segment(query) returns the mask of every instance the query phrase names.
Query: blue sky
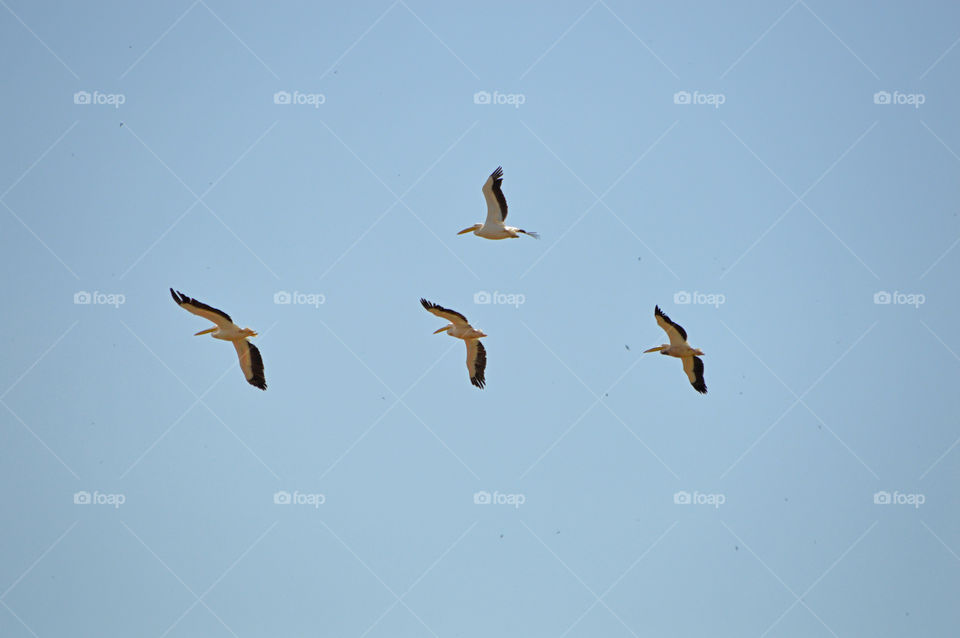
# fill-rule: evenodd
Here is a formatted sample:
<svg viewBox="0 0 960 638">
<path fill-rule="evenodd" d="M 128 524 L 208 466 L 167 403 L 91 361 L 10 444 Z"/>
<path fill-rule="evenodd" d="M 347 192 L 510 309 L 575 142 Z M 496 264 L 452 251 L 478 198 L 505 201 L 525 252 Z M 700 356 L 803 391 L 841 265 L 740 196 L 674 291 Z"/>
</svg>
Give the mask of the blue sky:
<svg viewBox="0 0 960 638">
<path fill-rule="evenodd" d="M 852 636 L 954 635 L 960 586 L 960 431 L 954 394 L 960 366 L 955 275 L 960 265 L 959 9 L 952 3 L 640 3 L 618 2 L 459 4 L 420 2 L 252 4 L 214 1 L 56 5 L 3 0 L 0 16 L 3 77 L 0 233 L 5 282 L 0 390 L 0 469 L 5 517 L 0 546 L 0 636 Z M 190 336 L 207 324 L 174 306 L 170 286 L 219 308 L 259 333 L 269 390 L 246 385 L 228 344 Z M 462 342 L 429 334 L 444 323 L 420 308 L 420 296 L 461 312 L 487 333 L 487 389 L 469 385 Z M 665 340 L 652 315 L 657 303 L 704 349 L 708 396 L 693 392 L 676 360 L 640 353 Z M 502 164 L 511 222 L 543 237 L 495 242 L 454 234 L 485 216 L 480 186 Z"/>
</svg>

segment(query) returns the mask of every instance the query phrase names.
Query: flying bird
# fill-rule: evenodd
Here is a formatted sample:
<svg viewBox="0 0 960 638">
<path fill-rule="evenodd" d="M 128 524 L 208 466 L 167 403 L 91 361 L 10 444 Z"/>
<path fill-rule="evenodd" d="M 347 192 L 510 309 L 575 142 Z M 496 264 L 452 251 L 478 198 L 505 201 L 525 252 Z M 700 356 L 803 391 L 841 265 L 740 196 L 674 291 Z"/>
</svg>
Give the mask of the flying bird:
<svg viewBox="0 0 960 638">
<path fill-rule="evenodd" d="M 256 332 L 248 328 L 241 329 L 233 323 L 229 315 L 222 311 L 175 291 L 171 287 L 170 291 L 173 298 L 181 307 L 194 314 L 206 318 L 217 325 L 194 334 L 198 336 L 210 333 L 213 338 L 232 342 L 237 352 L 241 368 L 248 382 L 252 385 L 262 390 L 266 390 L 267 386 L 264 374 L 264 364 L 260 353 L 256 346 L 248 341 L 248 337 L 254 337 L 258 336 Z"/>
<path fill-rule="evenodd" d="M 505 226 L 505 222 L 508 212 L 507 202 L 501 188 L 503 177 L 502 167 L 498 167 L 489 177 L 483 185 L 482 190 L 487 206 L 487 215 L 484 224 L 476 224 L 457 233 L 458 235 L 471 232 L 480 237 L 495 240 L 519 237 L 520 233 L 539 239 L 538 233 L 510 226 Z"/>
<path fill-rule="evenodd" d="M 655 305 L 655 317 L 658 324 L 666 333 L 671 343 L 648 349 L 645 353 L 658 351 L 663 355 L 667 355 L 679 358 L 682 360 L 684 370 L 694 389 L 699 393 L 706 394 L 707 390 L 703 375 L 704 368 L 703 363 L 699 356 L 704 356 L 703 352 L 690 346 L 687 342 L 687 333 L 681 326 L 675 323 Z"/>
<path fill-rule="evenodd" d="M 452 337 L 465 340 L 467 353 L 466 364 L 471 382 L 475 386 L 482 389 L 485 385 L 486 351 L 479 339 L 488 336 L 481 331 L 473 328 L 462 314 L 452 310 L 447 309 L 421 298 L 420 302 L 425 309 L 435 315 L 452 322 L 437 330 L 433 334 L 445 332 Z"/>
</svg>

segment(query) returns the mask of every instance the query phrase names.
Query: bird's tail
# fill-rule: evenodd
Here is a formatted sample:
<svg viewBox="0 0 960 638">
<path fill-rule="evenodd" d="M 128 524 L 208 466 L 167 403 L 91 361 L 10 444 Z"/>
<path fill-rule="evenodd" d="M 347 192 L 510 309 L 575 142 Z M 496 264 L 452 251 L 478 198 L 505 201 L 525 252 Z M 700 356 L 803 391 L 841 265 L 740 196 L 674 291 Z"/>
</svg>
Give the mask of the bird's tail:
<svg viewBox="0 0 960 638">
<path fill-rule="evenodd" d="M 532 231 L 528 231 L 520 229 L 519 232 L 525 234 L 534 238 L 535 239 L 539 239 L 539 234 L 536 232 Z"/>
</svg>

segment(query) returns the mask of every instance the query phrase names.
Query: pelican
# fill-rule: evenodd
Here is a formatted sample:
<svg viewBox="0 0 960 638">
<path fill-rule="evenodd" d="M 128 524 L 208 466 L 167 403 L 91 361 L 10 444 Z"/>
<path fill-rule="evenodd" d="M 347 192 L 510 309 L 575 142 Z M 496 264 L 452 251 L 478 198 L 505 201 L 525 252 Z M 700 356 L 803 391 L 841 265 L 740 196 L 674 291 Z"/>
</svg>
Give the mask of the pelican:
<svg viewBox="0 0 960 638">
<path fill-rule="evenodd" d="M 704 367 L 702 361 L 699 357 L 705 354 L 699 349 L 695 349 L 688 344 L 686 331 L 679 325 L 675 323 L 655 305 L 655 317 L 658 324 L 666 333 L 670 342 L 644 351 L 646 353 L 659 351 L 662 355 L 668 355 L 682 359 L 684 370 L 691 384 L 696 391 L 703 394 L 707 394 L 707 388 L 703 376 Z"/>
<path fill-rule="evenodd" d="M 525 234 L 536 239 L 540 236 L 535 232 L 504 225 L 508 212 L 508 207 L 501 186 L 503 175 L 502 167 L 498 167 L 489 177 L 481 188 L 487 204 L 487 215 L 484 224 L 476 224 L 457 233 L 458 235 L 472 232 L 476 235 L 487 239 L 496 240 L 519 237 L 519 234 Z"/>
<path fill-rule="evenodd" d="M 215 326 L 199 332 L 194 335 L 198 336 L 210 333 L 213 338 L 232 342 L 237 352 L 241 368 L 248 382 L 252 385 L 262 390 L 266 390 L 267 386 L 264 375 L 264 366 L 260 352 L 253 344 L 247 341 L 248 337 L 254 337 L 258 336 L 254 330 L 247 328 L 242 329 L 233 323 L 229 315 L 222 311 L 175 291 L 171 287 L 170 291 L 173 298 L 181 307 L 194 314 L 205 318 L 215 323 Z"/>
<path fill-rule="evenodd" d="M 466 364 L 472 385 L 482 389 L 485 385 L 486 351 L 479 339 L 488 336 L 481 331 L 473 328 L 462 314 L 452 310 L 447 309 L 421 298 L 420 302 L 425 309 L 435 315 L 451 322 L 447 325 L 433 332 L 434 335 L 446 331 L 449 336 L 465 340 L 467 352 Z"/>
</svg>

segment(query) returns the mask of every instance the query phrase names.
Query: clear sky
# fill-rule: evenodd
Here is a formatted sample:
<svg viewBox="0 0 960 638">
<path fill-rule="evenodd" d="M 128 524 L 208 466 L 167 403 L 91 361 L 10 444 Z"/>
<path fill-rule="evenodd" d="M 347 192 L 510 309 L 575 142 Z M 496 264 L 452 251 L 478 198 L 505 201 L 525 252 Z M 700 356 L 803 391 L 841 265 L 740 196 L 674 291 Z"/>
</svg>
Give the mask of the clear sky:
<svg viewBox="0 0 960 638">
<path fill-rule="evenodd" d="M 0 635 L 129 637 L 953 636 L 960 621 L 960 420 L 957 408 L 960 242 L 960 9 L 955 3 L 709 2 L 289 2 L 50 3 L 3 0 L 0 5 L 3 99 L 0 108 L 0 253 L 4 272 L 0 378 Z M 225 311 L 257 332 L 270 389 L 263 393 L 245 383 L 230 344 L 191 335 L 209 325 L 173 304 L 170 286 Z M 420 297 L 459 311 L 487 333 L 486 390 L 469 384 L 462 342 L 430 333 L 444 324 L 419 306 Z M 657 303 L 705 352 L 707 396 L 693 392 L 677 360 L 641 352 L 666 340 L 652 317 Z M 501 164 L 511 222 L 542 237 L 492 242 L 456 232 L 484 219 L 481 184 Z"/>
</svg>

